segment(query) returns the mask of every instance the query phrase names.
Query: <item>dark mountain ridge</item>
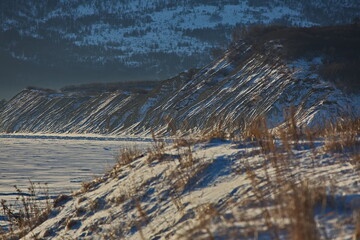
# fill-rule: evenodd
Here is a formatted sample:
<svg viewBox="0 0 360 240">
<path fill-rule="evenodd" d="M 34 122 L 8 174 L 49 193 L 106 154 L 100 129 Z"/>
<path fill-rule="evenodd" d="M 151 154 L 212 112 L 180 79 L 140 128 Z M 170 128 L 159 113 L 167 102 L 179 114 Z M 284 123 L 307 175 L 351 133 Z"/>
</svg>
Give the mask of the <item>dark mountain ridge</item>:
<svg viewBox="0 0 360 240">
<path fill-rule="evenodd" d="M 9 98 L 9 92 L 19 91 L 19 86 L 23 87 L 33 85 L 49 88 L 59 88 L 77 83 L 127 81 L 134 80 L 152 80 L 166 79 L 188 69 L 201 67 L 210 62 L 213 54 L 217 55 L 222 49 L 226 49 L 231 40 L 231 33 L 238 27 L 256 24 L 277 24 L 291 26 L 333 25 L 353 22 L 359 16 L 360 4 L 357 0 L 340 1 L 336 0 L 298 1 L 292 0 L 282 1 L 276 0 L 266 1 L 254 0 L 242 1 L 232 0 L 210 1 L 186 1 L 182 0 L 170 1 L 149 0 L 143 1 L 104 1 L 92 0 L 88 1 L 52 0 L 37 1 L 33 0 L 2 0 L 0 4 L 0 64 L 2 72 L 2 83 L 8 87 L 1 94 Z"/>
</svg>

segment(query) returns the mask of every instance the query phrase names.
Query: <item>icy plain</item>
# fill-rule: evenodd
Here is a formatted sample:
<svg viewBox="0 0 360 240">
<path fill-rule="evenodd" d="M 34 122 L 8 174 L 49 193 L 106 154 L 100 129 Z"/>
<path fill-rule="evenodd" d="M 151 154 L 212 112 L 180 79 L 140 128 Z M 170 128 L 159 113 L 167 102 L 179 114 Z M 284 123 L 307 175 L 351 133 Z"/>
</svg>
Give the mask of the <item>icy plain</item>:
<svg viewBox="0 0 360 240">
<path fill-rule="evenodd" d="M 43 135 L 24 135 L 15 134 L 11 135 L 0 135 L 0 199 L 4 199 L 8 201 L 13 201 L 18 194 L 13 186 L 15 185 L 21 190 L 26 193 L 27 189 L 30 185 L 29 180 L 37 185 L 39 183 L 43 188 L 46 182 L 50 197 L 54 197 L 62 193 L 69 193 L 73 191 L 78 190 L 82 182 L 92 180 L 93 178 L 101 175 L 112 168 L 115 162 L 115 155 L 123 148 L 135 147 L 141 150 L 150 147 L 151 143 L 148 139 L 137 139 L 110 137 L 95 136 Z"/>
</svg>

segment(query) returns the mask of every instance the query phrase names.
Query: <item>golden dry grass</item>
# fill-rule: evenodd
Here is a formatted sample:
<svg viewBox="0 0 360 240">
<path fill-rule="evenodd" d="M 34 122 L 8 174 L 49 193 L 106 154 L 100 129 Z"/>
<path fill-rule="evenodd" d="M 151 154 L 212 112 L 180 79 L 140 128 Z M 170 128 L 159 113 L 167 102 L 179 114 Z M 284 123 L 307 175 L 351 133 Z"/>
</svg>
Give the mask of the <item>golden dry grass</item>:
<svg viewBox="0 0 360 240">
<path fill-rule="evenodd" d="M 261 234 L 266 234 L 273 239 L 282 239 L 284 235 L 288 239 L 298 240 L 303 239 L 315 240 L 320 239 L 320 231 L 315 218 L 314 207 L 326 204 L 327 194 L 323 184 L 309 181 L 305 176 L 293 176 L 292 171 L 298 167 L 297 160 L 294 155 L 295 149 L 313 149 L 314 163 L 318 153 L 315 142 L 322 142 L 322 148 L 325 153 L 346 153 L 356 170 L 360 168 L 360 155 L 358 151 L 360 127 L 360 120 L 343 120 L 338 123 L 329 123 L 327 129 L 320 129 L 299 128 L 295 119 L 295 110 L 288 117 L 284 128 L 274 131 L 268 128 L 266 118 L 260 118 L 247 126 L 240 136 L 231 136 L 238 141 L 249 143 L 256 148 L 251 154 L 242 156 L 244 171 L 235 172 L 235 174 L 245 174 L 250 187 L 246 197 L 240 201 L 230 199 L 224 204 L 205 203 L 193 209 L 193 217 L 191 225 L 186 225 L 186 229 L 178 238 L 191 239 L 210 239 L 225 238 L 230 239 L 255 238 Z M 173 148 L 178 154 L 169 157 L 167 153 L 168 149 L 160 138 L 153 134 L 154 143 L 152 148 L 143 160 L 153 166 L 157 164 L 168 165 L 163 181 L 162 186 L 170 191 L 164 200 L 160 196 L 158 201 L 170 201 L 180 214 L 186 214 L 185 206 L 182 201 L 182 194 L 194 184 L 197 179 L 212 162 L 209 158 L 205 161 L 195 154 L 194 144 L 215 138 L 229 139 L 228 131 L 218 126 L 212 131 L 208 131 L 202 135 L 181 137 L 175 139 Z M 125 226 L 129 228 L 135 228 L 139 231 L 141 239 L 147 239 L 146 232 L 142 230 L 151 223 L 151 218 L 143 207 L 140 194 L 145 191 L 146 184 L 139 186 L 127 186 L 127 191 L 122 191 L 117 198 L 109 199 L 108 204 L 120 205 L 126 203 L 136 210 L 138 219 L 133 219 Z M 108 176 L 117 177 L 123 167 L 131 167 L 132 163 L 144 155 L 135 149 L 124 149 L 116 156 L 117 164 Z M 125 230 L 114 229 L 101 235 L 111 239 L 115 239 L 121 236 Z M 101 180 L 83 183 L 83 193 L 92 190 Z M 247 161 L 247 157 L 252 157 L 255 153 L 261 160 L 256 167 Z M 359 220 L 355 218 L 354 240 L 359 234 Z M 99 203 L 94 201 L 90 204 L 91 211 L 99 210 Z M 65 227 L 70 230 L 76 222 L 69 220 Z M 257 208 L 257 214 L 248 214 L 248 208 Z M 316 164 L 312 164 L 313 170 L 316 171 Z"/>
</svg>

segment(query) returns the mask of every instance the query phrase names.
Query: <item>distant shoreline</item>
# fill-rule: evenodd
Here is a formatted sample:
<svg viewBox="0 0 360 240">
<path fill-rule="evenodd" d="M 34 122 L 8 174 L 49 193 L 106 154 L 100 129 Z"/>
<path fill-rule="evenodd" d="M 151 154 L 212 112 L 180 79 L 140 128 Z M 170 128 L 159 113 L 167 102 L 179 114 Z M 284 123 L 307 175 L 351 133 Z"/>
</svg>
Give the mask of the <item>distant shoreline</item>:
<svg viewBox="0 0 360 240">
<path fill-rule="evenodd" d="M 153 140 L 149 137 L 126 136 L 113 136 L 97 135 L 91 134 L 87 135 L 59 134 L 19 134 L 15 133 L 9 134 L 1 134 L 0 132 L 0 140 L 1 138 L 5 139 L 14 138 L 37 139 L 52 139 L 73 140 L 86 140 L 107 141 L 122 141 L 143 142 L 152 142 Z"/>
</svg>

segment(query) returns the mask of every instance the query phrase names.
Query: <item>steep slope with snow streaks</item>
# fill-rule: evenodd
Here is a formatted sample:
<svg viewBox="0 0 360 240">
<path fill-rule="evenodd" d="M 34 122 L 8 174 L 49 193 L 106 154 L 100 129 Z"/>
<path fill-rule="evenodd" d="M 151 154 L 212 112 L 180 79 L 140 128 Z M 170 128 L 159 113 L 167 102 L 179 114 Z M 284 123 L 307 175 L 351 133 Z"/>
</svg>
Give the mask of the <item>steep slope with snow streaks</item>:
<svg viewBox="0 0 360 240">
<path fill-rule="evenodd" d="M 244 42 L 240 42 L 225 53 L 225 55 L 197 72 L 191 72 L 183 73 L 176 77 L 162 82 L 157 88 L 147 92 L 122 91 L 106 92 L 96 95 L 88 96 L 77 93 L 55 93 L 43 90 L 30 89 L 24 90 L 7 103 L 0 114 L 0 127 L 2 131 L 9 132 L 95 133 L 108 134 L 148 134 L 153 130 L 166 131 L 170 120 L 179 129 L 204 129 L 212 127 L 217 124 L 222 124 L 229 127 L 240 126 L 262 116 L 267 116 L 270 126 L 276 126 L 284 122 L 284 112 L 291 107 L 296 107 L 295 117 L 301 125 L 313 125 L 319 123 L 324 119 L 331 119 L 354 111 L 358 106 L 355 94 L 345 94 L 331 83 L 325 80 L 314 71 L 321 63 L 321 58 L 308 59 L 302 58 L 292 61 L 281 58 L 281 50 L 277 49 L 278 45 L 271 44 L 266 47 L 266 51 L 255 51 Z"/>
</svg>

